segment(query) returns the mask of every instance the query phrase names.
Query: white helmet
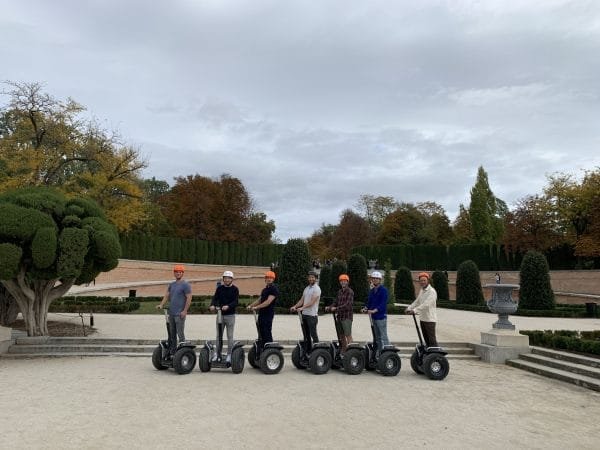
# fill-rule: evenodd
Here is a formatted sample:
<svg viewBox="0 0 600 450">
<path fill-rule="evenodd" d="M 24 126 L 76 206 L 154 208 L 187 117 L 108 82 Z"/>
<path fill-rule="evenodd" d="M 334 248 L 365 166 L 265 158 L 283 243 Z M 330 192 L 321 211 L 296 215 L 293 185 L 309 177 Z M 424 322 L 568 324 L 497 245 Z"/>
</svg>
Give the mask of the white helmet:
<svg viewBox="0 0 600 450">
<path fill-rule="evenodd" d="M 380 272 L 376 271 L 373 271 L 370 276 L 372 278 L 382 279 L 383 278 Z"/>
<path fill-rule="evenodd" d="M 229 277 L 233 279 L 234 277 L 234 275 L 232 271 L 224 271 L 222 277 Z"/>
</svg>

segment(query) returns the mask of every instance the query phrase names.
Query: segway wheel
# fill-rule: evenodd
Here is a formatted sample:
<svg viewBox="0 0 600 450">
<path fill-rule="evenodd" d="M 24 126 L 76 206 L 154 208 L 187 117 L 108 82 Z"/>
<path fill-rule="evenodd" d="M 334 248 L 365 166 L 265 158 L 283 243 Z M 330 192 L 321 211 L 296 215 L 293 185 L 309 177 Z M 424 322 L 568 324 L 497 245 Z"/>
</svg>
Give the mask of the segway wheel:
<svg viewBox="0 0 600 450">
<path fill-rule="evenodd" d="M 261 370 L 266 374 L 276 374 L 282 370 L 284 364 L 284 360 L 283 355 L 280 350 L 273 348 L 268 348 L 263 350 L 260 358 L 259 365 Z"/>
<path fill-rule="evenodd" d="M 332 363 L 332 358 L 330 352 L 324 349 L 317 349 L 312 352 L 309 359 L 309 366 L 311 371 L 315 374 L 319 375 L 327 373 L 331 367 Z"/>
<path fill-rule="evenodd" d="M 231 367 L 233 373 L 238 374 L 242 372 L 244 368 L 245 358 L 245 354 L 244 349 L 240 347 L 233 350 L 231 357 Z"/>
<path fill-rule="evenodd" d="M 411 356 L 410 361 L 411 367 L 415 373 L 419 374 L 420 375 L 424 374 L 422 366 L 419 363 L 419 356 L 417 352 L 418 351 L 414 351 Z"/>
<path fill-rule="evenodd" d="M 248 361 L 251 367 L 255 368 L 259 368 L 259 367 L 256 360 L 256 349 L 253 345 L 249 350 L 248 355 Z"/>
<path fill-rule="evenodd" d="M 166 370 L 168 367 L 162 364 L 162 348 L 159 344 L 154 350 L 152 356 L 152 362 L 154 367 L 158 370 Z"/>
<path fill-rule="evenodd" d="M 306 367 L 302 365 L 300 355 L 300 350 L 298 345 L 296 345 L 293 350 L 292 353 L 292 362 L 293 364 L 296 368 L 302 370 Z"/>
<path fill-rule="evenodd" d="M 182 348 L 175 353 L 173 360 L 173 366 L 175 370 L 179 374 L 187 374 L 192 371 L 196 364 L 196 355 L 194 350 L 190 348 Z"/>
<path fill-rule="evenodd" d="M 346 373 L 353 375 L 359 374 L 364 370 L 365 366 L 365 358 L 364 351 L 360 349 L 351 349 L 346 351 L 344 355 L 343 362 L 344 369 Z"/>
<path fill-rule="evenodd" d="M 423 370 L 425 374 L 429 379 L 436 380 L 442 380 L 448 375 L 449 371 L 449 363 L 446 357 L 438 353 L 432 353 L 425 356 L 423 360 Z"/>
<path fill-rule="evenodd" d="M 211 370 L 210 360 L 210 354 L 209 350 L 205 347 L 201 348 L 199 354 L 198 358 L 198 362 L 199 368 L 201 372 L 207 372 Z"/>
<path fill-rule="evenodd" d="M 384 376 L 396 376 L 400 372 L 401 366 L 401 361 L 400 357 L 397 353 L 388 351 L 381 354 L 377 364 L 377 368 L 380 373 Z"/>
</svg>

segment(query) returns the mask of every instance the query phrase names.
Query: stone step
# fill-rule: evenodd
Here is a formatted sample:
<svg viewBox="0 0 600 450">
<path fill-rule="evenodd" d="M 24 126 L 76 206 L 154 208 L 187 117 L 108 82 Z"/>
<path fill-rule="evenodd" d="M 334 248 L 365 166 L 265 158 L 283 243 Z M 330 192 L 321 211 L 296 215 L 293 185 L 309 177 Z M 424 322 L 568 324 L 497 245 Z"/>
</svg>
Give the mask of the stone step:
<svg viewBox="0 0 600 450">
<path fill-rule="evenodd" d="M 600 380 L 600 369 L 584 365 L 574 363 L 562 360 L 531 353 L 532 354 L 523 354 L 519 356 L 519 359 L 554 368 L 598 379 Z"/>
<path fill-rule="evenodd" d="M 521 369 L 547 377 L 580 386 L 591 390 L 600 391 L 600 380 L 598 379 L 578 374 L 568 371 L 549 367 L 545 365 L 532 362 L 521 359 L 515 359 L 513 360 L 507 360 L 506 363 L 510 366 Z"/>
<path fill-rule="evenodd" d="M 577 364 L 583 365 L 600 369 L 600 357 L 596 357 L 580 355 L 576 354 L 547 348 L 531 346 L 532 353 L 551 358 Z"/>
</svg>

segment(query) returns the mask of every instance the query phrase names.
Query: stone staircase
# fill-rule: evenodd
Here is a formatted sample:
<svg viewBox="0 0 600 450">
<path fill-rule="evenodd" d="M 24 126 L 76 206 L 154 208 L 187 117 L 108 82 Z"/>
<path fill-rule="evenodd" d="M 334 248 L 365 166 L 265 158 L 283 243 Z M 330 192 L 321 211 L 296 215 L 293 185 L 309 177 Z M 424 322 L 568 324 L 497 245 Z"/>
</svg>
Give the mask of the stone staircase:
<svg viewBox="0 0 600 450">
<path fill-rule="evenodd" d="M 525 370 L 544 376 L 558 380 L 574 384 L 591 390 L 600 391 L 600 358 L 588 357 L 576 354 L 544 348 L 531 346 L 531 354 L 521 354 L 518 359 L 508 360 L 506 363 L 511 366 Z"/>
<path fill-rule="evenodd" d="M 8 352 L 0 355 L 4 359 L 62 357 L 72 356 L 81 357 L 110 356 L 150 357 L 159 340 L 147 339 L 130 339 L 83 337 L 16 337 L 15 344 L 9 347 Z M 480 358 L 474 354 L 474 350 L 470 343 L 442 343 L 443 348 L 449 352 L 448 359 L 458 359 L 479 360 Z M 415 343 L 399 342 L 394 344 L 401 349 L 401 357 L 409 359 L 415 347 Z M 278 342 L 284 346 L 283 354 L 290 354 L 297 342 L 296 340 L 286 340 Z M 254 340 L 241 340 L 247 350 Z M 199 346 L 205 343 L 200 340 L 190 341 Z"/>
</svg>

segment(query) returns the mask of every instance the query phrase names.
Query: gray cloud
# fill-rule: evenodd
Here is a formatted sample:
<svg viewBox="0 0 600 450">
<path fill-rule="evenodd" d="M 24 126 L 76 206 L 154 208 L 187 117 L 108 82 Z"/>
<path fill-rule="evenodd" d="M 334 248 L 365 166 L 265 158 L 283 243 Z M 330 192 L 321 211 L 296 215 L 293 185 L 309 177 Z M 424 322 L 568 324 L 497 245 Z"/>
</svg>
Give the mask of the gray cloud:
<svg viewBox="0 0 600 450">
<path fill-rule="evenodd" d="M 343 209 L 353 206 L 361 194 L 391 195 L 402 201 L 438 200 L 452 217 L 467 199 L 479 165 L 486 167 L 494 193 L 510 203 L 523 196 L 541 191 L 547 174 L 560 170 L 577 174 L 600 165 L 597 119 L 600 111 L 600 58 L 600 3 L 592 1 L 516 1 L 368 2 L 279 2 L 272 0 L 221 2 L 91 2 L 83 9 L 79 2 L 62 0 L 50 3 L 41 1 L 3 2 L 0 20 L 0 57 L 3 62 L 2 79 L 46 82 L 47 90 L 57 97 L 73 97 L 139 147 L 150 162 L 146 175 L 171 180 L 176 176 L 197 173 L 213 177 L 225 172 L 242 179 L 256 199 L 257 206 L 276 221 L 278 237 L 307 236 L 322 223 L 335 223 Z"/>
</svg>

